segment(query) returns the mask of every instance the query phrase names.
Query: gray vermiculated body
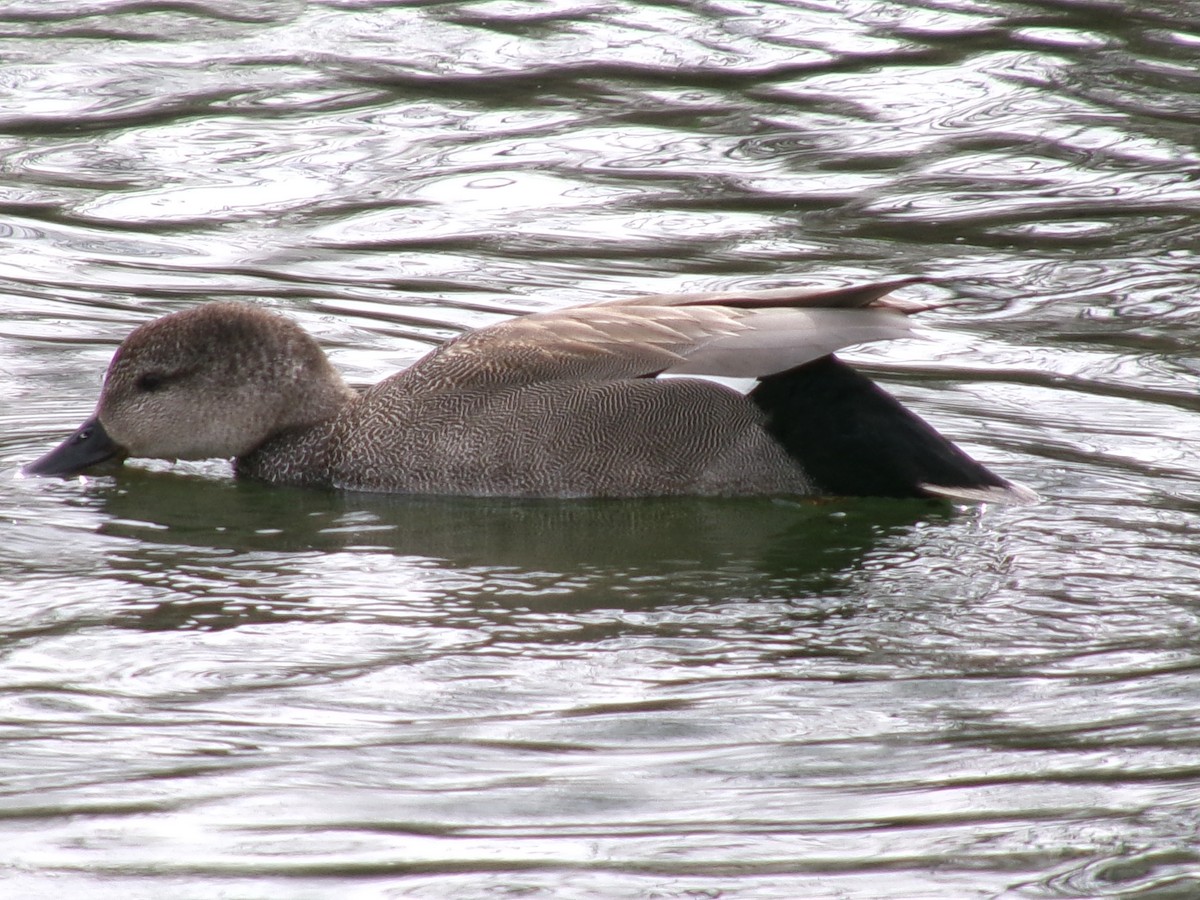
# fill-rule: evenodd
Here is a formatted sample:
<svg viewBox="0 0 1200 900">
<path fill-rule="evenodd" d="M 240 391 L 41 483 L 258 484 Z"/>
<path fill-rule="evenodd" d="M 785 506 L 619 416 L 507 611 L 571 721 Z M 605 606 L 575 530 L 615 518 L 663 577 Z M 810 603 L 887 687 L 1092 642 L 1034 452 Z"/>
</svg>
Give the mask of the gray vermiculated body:
<svg viewBox="0 0 1200 900">
<path fill-rule="evenodd" d="M 694 379 L 632 379 L 610 382 L 539 382 L 517 386 L 480 386 L 471 390 L 440 390 L 405 371 L 365 392 L 320 433 L 280 438 L 239 462 L 239 473 L 274 481 L 372 491 L 505 496 L 623 496 L 689 494 L 807 494 L 813 490 L 799 466 L 762 426 L 762 415 L 744 396 L 720 385 Z"/>
</svg>

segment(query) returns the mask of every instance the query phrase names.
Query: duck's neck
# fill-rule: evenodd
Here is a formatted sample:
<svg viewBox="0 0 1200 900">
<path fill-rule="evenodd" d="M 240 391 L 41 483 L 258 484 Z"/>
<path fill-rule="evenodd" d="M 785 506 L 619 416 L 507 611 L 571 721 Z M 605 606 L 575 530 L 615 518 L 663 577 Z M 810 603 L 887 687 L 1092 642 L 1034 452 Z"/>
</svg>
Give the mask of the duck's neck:
<svg viewBox="0 0 1200 900">
<path fill-rule="evenodd" d="M 331 451 L 341 412 L 358 400 L 357 393 L 339 381 L 340 390 L 332 390 L 323 396 L 311 395 L 305 410 L 297 410 L 296 422 L 287 425 L 250 452 L 235 459 L 235 475 L 278 484 L 309 487 L 332 487 Z"/>
</svg>

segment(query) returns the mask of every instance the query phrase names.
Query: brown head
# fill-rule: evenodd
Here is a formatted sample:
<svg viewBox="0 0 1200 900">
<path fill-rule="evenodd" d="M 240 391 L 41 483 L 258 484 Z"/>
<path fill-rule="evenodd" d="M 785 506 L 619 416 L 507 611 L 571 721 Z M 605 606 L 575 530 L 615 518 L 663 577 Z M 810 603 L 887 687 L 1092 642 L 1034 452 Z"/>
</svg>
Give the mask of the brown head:
<svg viewBox="0 0 1200 900">
<path fill-rule="evenodd" d="M 134 329 L 118 349 L 108 369 L 95 415 L 61 446 L 25 468 L 26 474 L 72 475 L 109 460 L 138 457 L 173 459 L 225 458 L 243 456 L 285 430 L 312 425 L 332 417 L 353 395 L 314 340 L 290 319 L 247 305 L 219 301 L 163 317 Z"/>
</svg>

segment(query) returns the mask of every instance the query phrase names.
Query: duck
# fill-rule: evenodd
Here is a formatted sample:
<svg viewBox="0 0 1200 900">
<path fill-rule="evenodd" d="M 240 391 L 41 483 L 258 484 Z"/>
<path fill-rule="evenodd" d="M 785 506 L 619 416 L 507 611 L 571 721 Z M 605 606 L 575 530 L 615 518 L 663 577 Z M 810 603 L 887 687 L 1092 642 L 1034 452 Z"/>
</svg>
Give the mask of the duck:
<svg viewBox="0 0 1200 900">
<path fill-rule="evenodd" d="M 127 459 L 233 459 L 234 475 L 278 485 L 370 492 L 527 498 L 624 498 L 658 496 L 868 496 L 1013 503 L 1033 502 L 1035 493 L 979 464 L 866 376 L 835 356 L 844 347 L 911 336 L 911 316 L 930 305 L 893 296 L 893 291 L 929 279 L 912 277 L 837 287 L 814 286 L 637 296 L 520 315 L 455 337 L 374 386 L 359 390 L 349 386 L 314 338 L 283 314 L 249 303 L 211 301 L 141 324 L 120 343 L 107 370 L 95 413 L 61 444 L 23 469 L 27 475 L 69 477 L 113 468 Z M 743 392 L 715 378 L 753 378 L 753 388 Z"/>
</svg>

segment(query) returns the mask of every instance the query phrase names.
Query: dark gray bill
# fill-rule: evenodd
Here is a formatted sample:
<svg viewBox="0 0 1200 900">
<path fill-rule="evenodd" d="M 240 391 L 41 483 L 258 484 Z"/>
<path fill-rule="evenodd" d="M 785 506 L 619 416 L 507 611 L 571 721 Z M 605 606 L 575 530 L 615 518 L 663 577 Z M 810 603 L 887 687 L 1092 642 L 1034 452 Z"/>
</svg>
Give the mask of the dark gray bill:
<svg viewBox="0 0 1200 900">
<path fill-rule="evenodd" d="M 49 453 L 23 468 L 23 474 L 45 476 L 71 476 L 111 460 L 123 460 L 126 452 L 111 439 L 97 418 L 93 417 L 85 422 L 71 436 Z"/>
</svg>

